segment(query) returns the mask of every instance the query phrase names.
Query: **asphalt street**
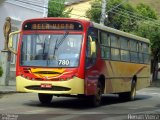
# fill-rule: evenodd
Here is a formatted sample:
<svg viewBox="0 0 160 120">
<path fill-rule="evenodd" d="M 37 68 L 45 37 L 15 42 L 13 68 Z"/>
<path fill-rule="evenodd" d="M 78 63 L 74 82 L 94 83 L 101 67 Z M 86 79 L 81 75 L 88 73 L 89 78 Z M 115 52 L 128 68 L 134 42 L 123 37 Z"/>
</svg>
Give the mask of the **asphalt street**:
<svg viewBox="0 0 160 120">
<path fill-rule="evenodd" d="M 49 105 L 42 105 L 39 101 L 37 95 L 38 94 L 30 93 L 20 93 L 0 94 L 0 119 L 3 120 L 35 120 L 33 119 L 42 120 L 122 120 L 126 119 L 127 120 L 144 119 L 149 120 L 160 119 L 160 88 L 149 87 L 144 89 L 137 92 L 137 95 L 135 101 L 124 101 L 119 99 L 117 95 L 104 95 L 102 99 L 102 105 L 99 107 L 94 108 L 90 106 L 89 105 L 84 99 L 80 99 L 72 97 L 53 97 L 53 102 Z"/>
</svg>

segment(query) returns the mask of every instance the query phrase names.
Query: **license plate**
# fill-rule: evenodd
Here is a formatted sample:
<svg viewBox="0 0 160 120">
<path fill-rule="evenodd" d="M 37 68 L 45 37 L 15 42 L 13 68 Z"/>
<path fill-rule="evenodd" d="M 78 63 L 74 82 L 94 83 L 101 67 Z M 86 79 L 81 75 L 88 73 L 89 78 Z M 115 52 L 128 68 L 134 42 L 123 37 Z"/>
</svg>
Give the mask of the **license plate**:
<svg viewBox="0 0 160 120">
<path fill-rule="evenodd" d="M 41 84 L 41 88 L 52 88 L 52 84 Z"/>
</svg>

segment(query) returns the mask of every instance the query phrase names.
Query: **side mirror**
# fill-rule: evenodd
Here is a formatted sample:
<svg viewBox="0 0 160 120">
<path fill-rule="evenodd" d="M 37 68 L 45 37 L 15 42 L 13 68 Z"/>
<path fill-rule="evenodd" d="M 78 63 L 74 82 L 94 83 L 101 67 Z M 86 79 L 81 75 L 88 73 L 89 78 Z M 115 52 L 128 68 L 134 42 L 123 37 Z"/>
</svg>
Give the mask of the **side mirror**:
<svg viewBox="0 0 160 120">
<path fill-rule="evenodd" d="M 10 32 L 9 37 L 8 47 L 9 51 L 10 51 L 14 54 L 17 54 L 17 52 L 13 47 L 13 38 L 14 36 L 19 34 L 20 32 L 21 31 L 16 31 L 11 33 Z"/>
<path fill-rule="evenodd" d="M 94 53 L 95 55 L 96 51 L 96 42 L 92 40 L 92 37 L 90 35 L 89 38 L 91 46 L 89 47 L 91 47 L 90 50 L 90 54 L 92 57 Z"/>
</svg>

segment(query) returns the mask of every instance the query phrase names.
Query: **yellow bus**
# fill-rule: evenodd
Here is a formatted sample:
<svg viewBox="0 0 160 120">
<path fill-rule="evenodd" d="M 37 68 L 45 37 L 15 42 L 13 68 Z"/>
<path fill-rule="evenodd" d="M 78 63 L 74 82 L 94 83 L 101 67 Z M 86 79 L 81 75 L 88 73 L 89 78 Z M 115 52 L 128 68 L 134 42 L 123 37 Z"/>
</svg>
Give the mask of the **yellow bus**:
<svg viewBox="0 0 160 120">
<path fill-rule="evenodd" d="M 50 103 L 53 96 L 82 96 L 90 99 L 90 103 L 95 106 L 100 105 L 102 94 L 107 94 L 111 93 L 118 94 L 122 98 L 133 100 L 136 94 L 136 90 L 146 87 L 150 85 L 150 59 L 149 40 L 141 37 L 130 34 L 108 27 L 90 21 L 68 18 L 41 18 L 28 20 L 23 22 L 21 31 L 15 32 L 10 34 L 9 48 L 12 52 L 17 54 L 16 71 L 16 81 L 17 91 L 22 92 L 31 92 L 38 93 L 38 96 L 41 103 Z M 15 34 L 20 34 L 17 51 L 13 50 L 12 45 L 12 39 Z"/>
</svg>

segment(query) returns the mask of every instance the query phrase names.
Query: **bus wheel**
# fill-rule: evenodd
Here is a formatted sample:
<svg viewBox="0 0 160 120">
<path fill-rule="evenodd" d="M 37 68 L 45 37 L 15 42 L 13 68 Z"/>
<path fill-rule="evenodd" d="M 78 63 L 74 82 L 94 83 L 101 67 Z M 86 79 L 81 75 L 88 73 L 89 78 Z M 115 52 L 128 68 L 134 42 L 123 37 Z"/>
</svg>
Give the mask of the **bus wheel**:
<svg viewBox="0 0 160 120">
<path fill-rule="evenodd" d="M 135 99 L 136 93 L 136 82 L 137 81 L 133 80 L 131 86 L 131 91 L 129 92 L 119 93 L 119 95 L 120 99 L 125 100 L 133 101 Z"/>
<path fill-rule="evenodd" d="M 136 81 L 134 79 L 132 82 L 130 95 L 130 100 L 134 100 L 136 95 Z"/>
<path fill-rule="evenodd" d="M 51 94 L 46 94 L 40 93 L 38 94 L 39 100 L 42 104 L 47 104 L 51 103 L 51 102 L 53 95 Z"/>
<path fill-rule="evenodd" d="M 98 82 L 98 83 L 95 95 L 90 96 L 90 101 L 92 106 L 95 107 L 96 107 L 100 106 L 101 102 L 102 94 L 102 86 L 100 82 Z"/>
</svg>

